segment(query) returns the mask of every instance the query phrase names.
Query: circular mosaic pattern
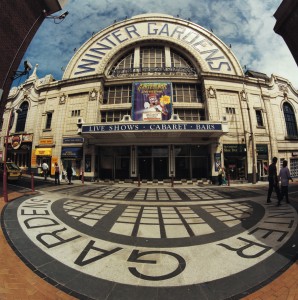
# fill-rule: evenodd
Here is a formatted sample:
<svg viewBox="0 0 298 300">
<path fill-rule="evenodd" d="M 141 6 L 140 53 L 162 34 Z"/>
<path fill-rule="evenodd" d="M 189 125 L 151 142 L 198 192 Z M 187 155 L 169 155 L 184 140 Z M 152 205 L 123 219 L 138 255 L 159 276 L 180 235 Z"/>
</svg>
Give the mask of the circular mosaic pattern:
<svg viewBox="0 0 298 300">
<path fill-rule="evenodd" d="M 290 249 L 297 229 L 296 209 L 288 204 L 278 208 L 272 205 L 264 206 L 257 198 L 240 200 L 226 199 L 218 194 L 219 199 L 196 199 L 191 199 L 193 193 L 183 192 L 189 197 L 187 202 L 180 192 L 181 201 L 164 200 L 158 201 L 146 201 L 144 194 L 140 200 L 135 192 L 135 198 L 128 201 L 115 199 L 115 195 L 110 195 L 109 199 L 101 198 L 96 199 L 89 194 L 93 191 L 86 191 L 87 196 L 62 198 L 58 195 L 51 194 L 39 196 L 9 204 L 3 215 L 7 229 L 7 235 L 21 255 L 30 265 L 58 287 L 72 292 L 80 298 L 84 296 L 94 299 L 124 299 L 130 295 L 130 299 L 138 299 L 144 292 L 151 299 L 181 299 L 181 292 L 195 299 L 200 296 L 210 299 L 224 299 L 243 293 L 265 280 L 269 280 L 278 271 L 290 263 L 290 258 L 281 254 L 285 248 Z"/>
</svg>

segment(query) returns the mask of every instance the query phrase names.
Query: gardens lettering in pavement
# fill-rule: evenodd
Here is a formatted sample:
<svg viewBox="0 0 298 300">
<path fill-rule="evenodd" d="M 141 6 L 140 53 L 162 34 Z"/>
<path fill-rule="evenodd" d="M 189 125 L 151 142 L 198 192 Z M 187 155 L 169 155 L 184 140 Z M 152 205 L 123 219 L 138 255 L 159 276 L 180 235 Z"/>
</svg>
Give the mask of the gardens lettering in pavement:
<svg viewBox="0 0 298 300">
<path fill-rule="evenodd" d="M 291 206 L 275 207 L 269 207 L 265 210 L 258 204 L 259 209 L 263 209 L 264 213 L 263 218 L 249 228 L 232 236 L 211 242 L 201 243 L 184 246 L 176 246 L 172 243 L 169 247 L 157 247 L 156 242 L 153 247 L 150 242 L 153 238 L 148 237 L 146 245 L 123 243 L 121 236 L 113 241 L 89 235 L 79 230 L 80 227 L 69 226 L 66 222 L 62 222 L 52 210 L 52 205 L 55 201 L 39 197 L 24 200 L 18 207 L 18 219 L 21 227 L 30 240 L 42 251 L 75 271 L 90 275 L 102 279 L 129 285 L 166 287 L 199 284 L 208 281 L 223 279 L 264 262 L 289 240 L 297 228 L 296 210 Z M 145 225 L 152 231 L 159 229 L 154 222 Z M 203 224 L 201 228 L 205 228 L 207 224 Z M 169 241 L 174 239 L 169 237 Z"/>
</svg>

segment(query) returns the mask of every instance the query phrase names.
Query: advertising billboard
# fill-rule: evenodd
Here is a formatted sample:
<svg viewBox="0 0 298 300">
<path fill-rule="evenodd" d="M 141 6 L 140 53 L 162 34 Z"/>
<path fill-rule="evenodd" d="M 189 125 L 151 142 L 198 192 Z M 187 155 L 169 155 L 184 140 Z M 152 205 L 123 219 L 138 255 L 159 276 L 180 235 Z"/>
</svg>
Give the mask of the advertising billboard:
<svg viewBox="0 0 298 300">
<path fill-rule="evenodd" d="M 171 118 L 172 110 L 172 87 L 171 83 L 167 82 L 137 82 L 133 84 L 133 104 L 132 102 L 133 111 L 132 112 L 133 120 L 138 121 L 155 121 L 168 120 Z"/>
</svg>

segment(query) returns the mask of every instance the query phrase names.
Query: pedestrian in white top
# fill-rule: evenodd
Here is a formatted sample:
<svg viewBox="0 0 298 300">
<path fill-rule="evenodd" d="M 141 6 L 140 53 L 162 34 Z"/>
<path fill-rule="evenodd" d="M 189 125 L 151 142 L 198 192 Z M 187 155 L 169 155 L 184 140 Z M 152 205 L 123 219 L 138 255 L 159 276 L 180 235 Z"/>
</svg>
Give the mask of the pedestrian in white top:
<svg viewBox="0 0 298 300">
<path fill-rule="evenodd" d="M 281 197 L 279 201 L 278 200 L 278 205 L 280 205 L 280 203 L 284 196 L 285 196 L 287 204 L 288 202 L 289 204 L 288 194 L 288 190 L 289 180 L 293 181 L 292 177 L 290 176 L 290 172 L 287 166 L 287 162 L 285 159 L 283 162 L 283 168 L 280 170 L 279 175 L 281 182 Z"/>
<path fill-rule="evenodd" d="M 47 180 L 48 173 L 49 169 L 49 167 L 45 160 L 44 159 L 42 166 L 42 168 L 44 176 L 44 180 Z"/>
</svg>

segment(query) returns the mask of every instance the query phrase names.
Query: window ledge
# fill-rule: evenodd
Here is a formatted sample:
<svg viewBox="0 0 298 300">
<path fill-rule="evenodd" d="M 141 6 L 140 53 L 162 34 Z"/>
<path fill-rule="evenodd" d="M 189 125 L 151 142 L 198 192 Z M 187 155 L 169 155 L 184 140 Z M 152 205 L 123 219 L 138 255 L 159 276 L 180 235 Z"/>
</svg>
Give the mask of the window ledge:
<svg viewBox="0 0 298 300">
<path fill-rule="evenodd" d="M 298 136 L 286 136 L 285 139 L 288 140 L 298 140 Z"/>
<path fill-rule="evenodd" d="M 52 131 L 52 129 L 43 129 L 43 132 L 48 132 Z"/>
<path fill-rule="evenodd" d="M 265 129 L 265 126 L 263 126 L 257 125 L 257 128 L 260 129 Z"/>
</svg>

